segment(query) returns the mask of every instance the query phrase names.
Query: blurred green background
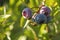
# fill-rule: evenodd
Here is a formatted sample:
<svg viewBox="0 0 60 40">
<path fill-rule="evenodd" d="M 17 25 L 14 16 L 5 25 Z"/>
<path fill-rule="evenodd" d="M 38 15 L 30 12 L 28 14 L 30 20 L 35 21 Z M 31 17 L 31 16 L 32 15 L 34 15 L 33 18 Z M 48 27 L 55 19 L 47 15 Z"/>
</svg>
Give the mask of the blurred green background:
<svg viewBox="0 0 60 40">
<path fill-rule="evenodd" d="M 32 8 L 32 9 L 33 11 L 34 9 L 33 13 L 39 9 L 37 8 L 33 8 L 34 7 L 39 7 L 41 4 L 43 0 L 8 0 L 10 1 L 5 0 L 8 2 L 6 3 L 2 6 L 0 6 L 0 40 L 60 40 L 60 0 L 47 0 L 45 1 L 45 5 L 49 7 L 51 9 L 51 13 L 52 19 L 50 23 L 49 22 L 48 27 L 49 32 L 46 32 L 48 31 L 44 29 L 47 27 L 47 25 L 45 24 L 35 26 L 29 25 L 27 29 L 23 29 L 23 25 L 24 26 L 26 22 L 26 18 L 25 20 L 22 16 L 22 10 L 27 7 Z"/>
</svg>

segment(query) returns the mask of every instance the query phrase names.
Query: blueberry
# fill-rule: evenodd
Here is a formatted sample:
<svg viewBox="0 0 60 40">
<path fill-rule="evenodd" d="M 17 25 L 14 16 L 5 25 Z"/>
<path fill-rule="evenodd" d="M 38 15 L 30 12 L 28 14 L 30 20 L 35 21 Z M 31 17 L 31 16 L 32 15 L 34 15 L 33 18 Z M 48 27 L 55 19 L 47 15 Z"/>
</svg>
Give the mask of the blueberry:
<svg viewBox="0 0 60 40">
<path fill-rule="evenodd" d="M 37 16 L 36 14 L 35 21 L 38 25 L 39 24 L 46 23 L 47 19 L 47 17 L 43 14 L 38 14 Z"/>
<path fill-rule="evenodd" d="M 32 12 L 30 8 L 25 8 L 24 10 L 23 8 L 22 15 L 25 19 L 31 19 L 32 17 Z"/>
<path fill-rule="evenodd" d="M 49 7 L 45 6 L 42 6 L 40 10 L 40 15 L 41 13 L 47 16 L 50 16 L 51 11 Z"/>
</svg>

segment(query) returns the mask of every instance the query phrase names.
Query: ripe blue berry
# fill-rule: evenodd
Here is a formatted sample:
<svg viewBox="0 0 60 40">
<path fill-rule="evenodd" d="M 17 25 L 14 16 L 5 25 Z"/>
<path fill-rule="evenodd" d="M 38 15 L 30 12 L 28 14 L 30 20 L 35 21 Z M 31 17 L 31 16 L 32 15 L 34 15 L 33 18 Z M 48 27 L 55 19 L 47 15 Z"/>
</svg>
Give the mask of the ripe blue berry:
<svg viewBox="0 0 60 40">
<path fill-rule="evenodd" d="M 38 14 L 37 16 L 36 14 L 35 21 L 38 25 L 39 24 L 46 23 L 47 19 L 45 15 L 43 14 Z"/>
<path fill-rule="evenodd" d="M 42 6 L 40 10 L 40 15 L 42 13 L 47 16 L 50 16 L 51 11 L 49 7 L 46 7 L 45 5 L 43 6 Z"/>
<path fill-rule="evenodd" d="M 30 8 L 25 8 L 24 10 L 23 8 L 22 15 L 25 19 L 31 19 L 32 15 L 32 12 Z"/>
</svg>

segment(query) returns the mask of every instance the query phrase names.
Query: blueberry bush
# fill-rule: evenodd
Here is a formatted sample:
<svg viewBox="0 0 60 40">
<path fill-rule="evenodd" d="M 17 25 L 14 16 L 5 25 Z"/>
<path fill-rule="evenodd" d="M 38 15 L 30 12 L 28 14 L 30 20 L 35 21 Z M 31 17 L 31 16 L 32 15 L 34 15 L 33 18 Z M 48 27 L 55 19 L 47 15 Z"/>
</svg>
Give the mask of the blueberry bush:
<svg viewBox="0 0 60 40">
<path fill-rule="evenodd" d="M 51 20 L 48 16 L 48 20 L 47 21 L 49 21 L 49 23 L 46 23 L 38 24 L 34 22 L 33 23 L 34 19 L 32 22 L 31 20 L 33 19 L 29 19 L 29 20 L 24 18 L 22 14 L 23 9 L 28 8 L 30 8 L 32 12 L 31 11 L 32 15 L 30 14 L 29 17 L 31 15 L 31 16 L 35 14 L 35 13 L 39 13 L 37 12 L 42 8 L 39 8 L 41 5 L 43 1 L 44 0 L 0 0 L 0 40 L 60 40 L 60 0 L 45 0 L 45 6 L 49 7 L 51 10 L 51 14 L 50 12 Z M 39 23 L 40 20 L 42 21 L 45 20 L 43 21 L 45 21 L 47 20 L 42 18 L 44 18 L 46 17 L 42 17 L 37 21 L 38 18 L 37 17 L 35 18 L 36 20 L 35 21 Z M 42 20 L 40 19 L 42 19 L 44 19 Z"/>
</svg>

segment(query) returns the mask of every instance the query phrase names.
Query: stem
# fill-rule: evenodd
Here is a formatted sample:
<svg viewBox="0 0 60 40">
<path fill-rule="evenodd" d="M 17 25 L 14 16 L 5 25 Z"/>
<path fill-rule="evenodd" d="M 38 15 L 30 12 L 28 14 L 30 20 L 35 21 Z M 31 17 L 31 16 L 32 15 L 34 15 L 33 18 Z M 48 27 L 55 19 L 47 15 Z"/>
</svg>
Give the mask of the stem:
<svg viewBox="0 0 60 40">
<path fill-rule="evenodd" d="M 45 1 L 47 0 L 43 0 L 42 5 L 45 5 Z"/>
<path fill-rule="evenodd" d="M 31 27 L 27 26 L 27 29 L 30 29 L 32 32 L 34 36 L 34 40 L 38 40 L 38 38 L 35 32 Z"/>
<path fill-rule="evenodd" d="M 3 19 L 6 15 L 6 5 L 4 5 L 4 14 L 3 17 L 4 15 Z M 5 24 L 6 18 L 3 23 L 1 24 Z"/>
<path fill-rule="evenodd" d="M 11 40 L 10 33 L 11 32 L 6 32 L 6 33 L 8 40 Z"/>
<path fill-rule="evenodd" d="M 6 6 L 4 4 L 4 17 L 6 14 Z"/>
<path fill-rule="evenodd" d="M 31 20 L 27 20 L 23 28 L 26 28 L 30 21 Z"/>
</svg>

